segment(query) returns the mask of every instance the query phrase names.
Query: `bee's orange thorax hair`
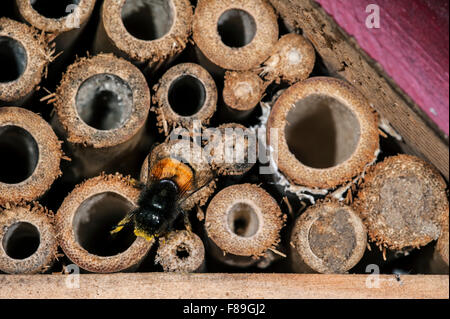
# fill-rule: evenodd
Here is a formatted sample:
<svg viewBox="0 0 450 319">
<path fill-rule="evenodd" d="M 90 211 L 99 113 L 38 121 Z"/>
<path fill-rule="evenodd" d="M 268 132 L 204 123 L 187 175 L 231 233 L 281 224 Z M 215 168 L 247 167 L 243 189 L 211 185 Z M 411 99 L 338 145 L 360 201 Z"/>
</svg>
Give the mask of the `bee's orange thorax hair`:
<svg viewBox="0 0 450 319">
<path fill-rule="evenodd" d="M 187 165 L 175 159 L 171 158 L 165 158 L 156 163 L 151 169 L 150 175 L 153 179 L 157 180 L 166 179 L 172 179 L 178 186 L 180 190 L 180 194 L 186 192 L 192 189 L 193 186 L 194 174 L 191 168 Z"/>
</svg>

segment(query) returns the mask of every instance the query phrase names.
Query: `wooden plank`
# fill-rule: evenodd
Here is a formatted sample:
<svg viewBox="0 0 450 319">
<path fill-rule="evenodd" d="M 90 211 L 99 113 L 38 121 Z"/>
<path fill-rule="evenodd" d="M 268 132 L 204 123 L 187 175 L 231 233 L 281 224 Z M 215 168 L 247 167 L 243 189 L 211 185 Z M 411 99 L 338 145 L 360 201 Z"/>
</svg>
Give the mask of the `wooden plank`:
<svg viewBox="0 0 450 319">
<path fill-rule="evenodd" d="M 392 298 L 396 299 L 411 298 L 449 298 L 449 277 L 434 275 L 410 275 L 398 277 L 391 275 L 379 275 L 379 288 L 367 288 L 367 282 L 375 283 L 374 278 L 367 275 L 333 275 L 311 274 L 209 274 L 141 273 L 136 274 L 121 273 L 108 275 L 92 274 L 80 275 L 79 288 L 67 288 L 68 275 L 0 275 L 0 298 L 59 298 L 63 299 L 104 298 L 125 298 L 174 299 L 181 298 L 186 299 L 223 298 L 278 299 L 349 298 Z"/>
<path fill-rule="evenodd" d="M 386 118 L 409 146 L 413 149 L 415 154 L 433 163 L 448 181 L 449 175 L 449 153 L 448 142 L 434 124 L 420 109 L 387 75 L 336 23 L 314 0 L 269 0 L 288 25 L 302 29 L 304 34 L 313 44 L 331 74 L 345 79 L 354 85 L 372 104 L 382 117 Z"/>
</svg>

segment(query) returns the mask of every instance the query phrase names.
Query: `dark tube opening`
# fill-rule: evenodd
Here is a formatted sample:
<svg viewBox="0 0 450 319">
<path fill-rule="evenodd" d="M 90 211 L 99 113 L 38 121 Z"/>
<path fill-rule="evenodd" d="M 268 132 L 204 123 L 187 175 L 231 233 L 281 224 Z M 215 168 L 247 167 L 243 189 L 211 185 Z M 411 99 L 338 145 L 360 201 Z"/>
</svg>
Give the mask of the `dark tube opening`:
<svg viewBox="0 0 450 319">
<path fill-rule="evenodd" d="M 67 16 L 73 12 L 79 4 L 81 0 L 30 0 L 31 5 L 33 9 L 43 16 L 47 18 L 54 19 L 58 19 L 63 18 Z"/>
<path fill-rule="evenodd" d="M 206 99 L 206 91 L 205 87 L 202 82 L 198 79 L 192 76 L 188 75 L 183 75 L 173 81 L 169 89 L 168 96 L 170 105 L 172 109 L 176 113 L 181 116 L 191 116 L 197 113 L 204 106 Z"/>
<path fill-rule="evenodd" d="M 81 119 L 88 125 L 99 130 L 110 130 L 117 129 L 123 126 L 130 117 L 133 109 L 133 92 L 127 83 L 117 76 L 110 74 L 98 74 L 86 80 L 80 87 L 76 97 L 76 105 L 77 111 Z"/>
<path fill-rule="evenodd" d="M 22 44 L 16 40 L 10 37 L 0 36 L 0 83 L 12 82 L 20 78 L 26 69 L 27 63 L 27 56 L 26 51 Z"/>
<path fill-rule="evenodd" d="M 295 155 L 298 160 L 305 165 L 313 168 L 322 169 L 333 167 L 342 163 L 349 159 L 356 149 L 360 138 L 360 125 L 354 113 L 344 104 L 332 97 L 323 95 L 311 95 L 297 102 L 294 108 L 287 114 L 286 137 L 287 143 L 291 152 Z"/>
<path fill-rule="evenodd" d="M 190 255 L 189 251 L 185 245 L 178 245 L 176 251 L 176 256 L 180 259 L 184 259 L 189 257 Z"/>
<path fill-rule="evenodd" d="M 256 234 L 259 228 L 259 220 L 257 215 L 253 207 L 246 203 L 237 203 L 232 206 L 228 214 L 228 223 L 230 228 L 232 232 L 239 236 L 244 237 L 250 237 Z"/>
<path fill-rule="evenodd" d="M 10 184 L 16 184 L 24 181 L 32 175 L 37 166 L 39 158 L 39 151 L 38 144 L 29 132 L 20 127 L 7 125 L 0 128 L 0 182 Z"/>
<path fill-rule="evenodd" d="M 22 260 L 27 258 L 31 256 L 36 252 L 39 247 L 40 243 L 40 235 L 38 229 L 33 225 L 29 223 L 25 222 L 19 222 L 14 224 L 9 228 L 4 236 L 2 244 L 5 252 L 9 257 L 13 259 Z"/>
<path fill-rule="evenodd" d="M 133 36 L 141 40 L 150 41 L 159 39 L 166 35 L 170 30 L 174 22 L 174 9 L 171 1 L 165 0 L 126 0 L 122 9 L 122 20 L 127 31 Z"/>
<path fill-rule="evenodd" d="M 134 227 L 132 222 L 116 234 L 109 233 L 125 216 L 129 212 L 134 208 L 134 205 L 125 198 L 118 194 L 110 192 L 103 193 L 95 195 L 85 200 L 79 207 L 74 217 L 73 224 L 76 241 L 87 251 L 92 254 L 103 257 L 116 255 L 125 251 L 131 246 L 136 239 L 134 232 Z"/>
<path fill-rule="evenodd" d="M 232 9 L 223 13 L 218 22 L 218 31 L 224 44 L 230 47 L 238 48 L 243 47 L 251 43 L 255 36 L 257 31 L 255 19 L 251 15 L 245 11 L 237 9 Z"/>
</svg>

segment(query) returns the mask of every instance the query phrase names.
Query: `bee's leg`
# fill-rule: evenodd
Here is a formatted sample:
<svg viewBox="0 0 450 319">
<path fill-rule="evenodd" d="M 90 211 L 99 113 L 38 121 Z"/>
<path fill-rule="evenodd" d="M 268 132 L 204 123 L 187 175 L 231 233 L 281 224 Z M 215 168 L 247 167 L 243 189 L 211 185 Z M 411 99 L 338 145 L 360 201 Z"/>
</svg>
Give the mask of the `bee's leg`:
<svg viewBox="0 0 450 319">
<path fill-rule="evenodd" d="M 184 223 L 187 231 L 192 232 L 192 227 L 191 223 L 189 219 L 189 214 L 187 212 L 180 208 L 180 212 L 181 212 L 184 218 Z"/>
<path fill-rule="evenodd" d="M 115 234 L 121 231 L 127 224 L 131 222 L 131 219 L 133 215 L 133 213 L 129 213 L 114 227 L 113 228 L 110 232 L 111 235 Z"/>
</svg>

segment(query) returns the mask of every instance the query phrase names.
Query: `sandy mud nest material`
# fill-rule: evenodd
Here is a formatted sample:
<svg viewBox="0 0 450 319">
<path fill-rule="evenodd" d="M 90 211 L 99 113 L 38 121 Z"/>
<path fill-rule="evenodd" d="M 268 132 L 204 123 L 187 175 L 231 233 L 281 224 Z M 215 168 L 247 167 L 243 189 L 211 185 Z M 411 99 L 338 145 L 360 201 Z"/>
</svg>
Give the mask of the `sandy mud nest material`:
<svg viewBox="0 0 450 319">
<path fill-rule="evenodd" d="M 18 203 L 24 201 L 32 201 L 44 195 L 53 183 L 61 174 L 60 167 L 60 163 L 62 155 L 61 143 L 48 123 L 38 115 L 25 109 L 14 107 L 2 107 L 0 110 L 0 150 L 1 154 L 0 165 L 0 207 L 8 203 Z"/>
<path fill-rule="evenodd" d="M 34 27 L 38 29 L 49 33 L 58 34 L 79 28 L 82 25 L 86 23 L 91 15 L 95 5 L 96 0 L 59 0 L 55 1 L 43 0 L 16 0 L 16 2 L 19 12 L 24 19 L 26 21 Z M 48 7 L 51 6 L 51 11 Z"/>
<path fill-rule="evenodd" d="M 182 63 L 173 67 L 166 72 L 155 87 L 154 102 L 157 106 L 152 109 L 157 115 L 158 125 L 163 132 L 168 135 L 173 127 L 180 126 L 189 129 L 191 128 L 193 121 L 199 121 L 201 125 L 208 125 L 211 118 L 216 111 L 218 95 L 216 84 L 210 74 L 204 68 L 199 65 L 191 63 Z"/>
<path fill-rule="evenodd" d="M 232 71 L 228 71 L 225 75 L 225 80 L 223 94 L 224 103 L 233 110 L 242 111 L 250 111 L 256 107 L 263 97 L 266 86 L 264 82 L 255 72 L 249 71 L 238 72 Z"/>
<path fill-rule="evenodd" d="M 173 140 L 157 145 L 145 160 L 142 167 L 140 177 L 141 182 L 145 184 L 148 182 L 149 170 L 152 167 L 161 160 L 167 158 L 173 158 L 188 164 L 194 173 L 193 190 L 198 190 L 194 193 L 188 193 L 189 198 L 183 201 L 181 208 L 188 211 L 195 207 L 196 205 L 201 206 L 205 205 L 209 198 L 214 192 L 216 184 L 211 166 L 201 147 L 187 140 Z"/>
<path fill-rule="evenodd" d="M 444 226 L 448 221 L 448 215 L 449 207 L 445 189 L 446 185 L 444 180 L 433 166 L 416 157 L 408 155 L 390 157 L 375 166 L 366 177 L 354 205 L 366 224 L 369 233 L 370 239 L 379 245 L 394 250 L 400 250 L 404 248 L 417 248 L 426 245 L 439 237 Z"/>
<path fill-rule="evenodd" d="M 264 0 L 199 0 L 195 12 L 193 27 L 193 39 L 201 51 L 211 62 L 224 69 L 244 71 L 258 67 L 261 63 L 269 57 L 278 39 L 278 27 L 276 14 L 268 2 Z"/>
<path fill-rule="evenodd" d="M 275 47 L 274 52 L 268 60 L 264 62 L 262 74 L 266 80 L 279 82 L 282 80 L 290 84 L 307 79 L 313 70 L 315 63 L 315 52 L 314 48 L 310 42 L 302 36 L 294 33 L 290 33 L 280 38 Z"/>
<path fill-rule="evenodd" d="M 345 273 L 356 265 L 362 258 L 367 245 L 367 234 L 365 226 L 359 217 L 352 208 L 337 202 L 321 202 L 311 207 L 302 214 L 296 221 L 291 237 L 291 243 L 294 247 L 294 253 L 301 257 L 298 261 L 304 263 L 313 270 L 320 273 Z"/>
<path fill-rule="evenodd" d="M 158 249 L 155 261 L 161 265 L 165 272 L 194 272 L 200 270 L 204 263 L 205 251 L 202 240 L 195 234 L 189 231 L 176 231 L 169 234 L 167 238 L 160 240 L 160 245 Z"/>
<path fill-rule="evenodd" d="M 56 258 L 58 245 L 57 243 L 55 230 L 53 224 L 53 214 L 38 204 L 34 204 L 19 206 L 11 206 L 8 208 L 0 211 L 0 246 L 0 271 L 12 274 L 33 274 L 47 271 L 51 266 Z"/>
<path fill-rule="evenodd" d="M 82 58 L 70 66 L 64 75 L 61 83 L 56 92 L 55 110 L 58 120 L 63 127 L 65 136 L 70 143 L 97 148 L 107 148 L 125 143 L 137 134 L 145 125 L 150 107 L 150 93 L 145 77 L 134 65 L 123 59 L 115 57 L 111 54 L 101 54 L 90 58 Z M 105 109 L 105 100 L 108 105 L 108 110 L 101 114 L 99 108 Z"/>
<path fill-rule="evenodd" d="M 193 14 L 193 10 L 189 0 L 171 0 L 167 1 L 157 0 L 105 0 L 102 9 L 102 25 L 109 41 L 127 57 L 139 63 L 147 63 L 151 65 L 156 62 L 159 62 L 175 55 L 185 49 L 191 30 Z M 154 33 L 150 34 L 141 34 L 142 30 L 146 30 Z M 151 26 L 147 25 L 150 23 L 154 24 Z"/>
<path fill-rule="evenodd" d="M 133 235 L 133 225 L 129 225 L 130 229 L 123 229 L 116 237 L 110 234 L 111 229 L 130 211 L 135 208 L 141 191 L 136 188 L 133 181 L 120 175 L 115 175 L 104 175 L 91 179 L 77 186 L 65 199 L 56 216 L 56 227 L 59 244 L 69 259 L 83 269 L 91 272 L 104 273 L 119 272 L 137 266 L 147 254 L 154 242 Z"/>
<path fill-rule="evenodd" d="M 255 185 L 247 184 L 229 186 L 217 194 L 211 201 L 208 207 L 206 215 L 205 226 L 209 238 L 225 253 L 240 256 L 258 257 L 263 256 L 268 249 L 276 247 L 280 240 L 280 230 L 284 225 L 286 216 L 281 211 L 275 200 L 266 191 Z"/>
<path fill-rule="evenodd" d="M 19 101 L 30 95 L 41 81 L 45 68 L 51 60 L 50 54 L 47 48 L 47 44 L 44 39 L 37 34 L 36 30 L 24 24 L 5 18 L 0 18 L 0 101 L 8 102 Z"/>
<path fill-rule="evenodd" d="M 204 148 L 206 154 L 209 156 L 212 167 L 218 174 L 232 176 L 242 175 L 248 172 L 256 163 L 257 151 L 257 147 L 256 134 L 241 124 L 233 123 L 228 123 L 222 125 L 215 129 L 211 129 L 212 136 L 208 143 Z M 216 132 L 221 134 L 214 135 L 215 131 Z M 253 154 L 253 158 L 249 158 L 251 157 L 250 153 Z"/>
<path fill-rule="evenodd" d="M 296 84 L 285 90 L 273 106 L 267 125 L 267 137 L 271 147 L 275 150 L 274 159 L 280 171 L 294 184 L 314 188 L 330 189 L 349 181 L 353 177 L 361 174 L 369 163 L 373 162 L 379 149 L 378 118 L 362 95 L 354 88 L 345 81 L 327 77 L 315 77 Z"/>
</svg>

